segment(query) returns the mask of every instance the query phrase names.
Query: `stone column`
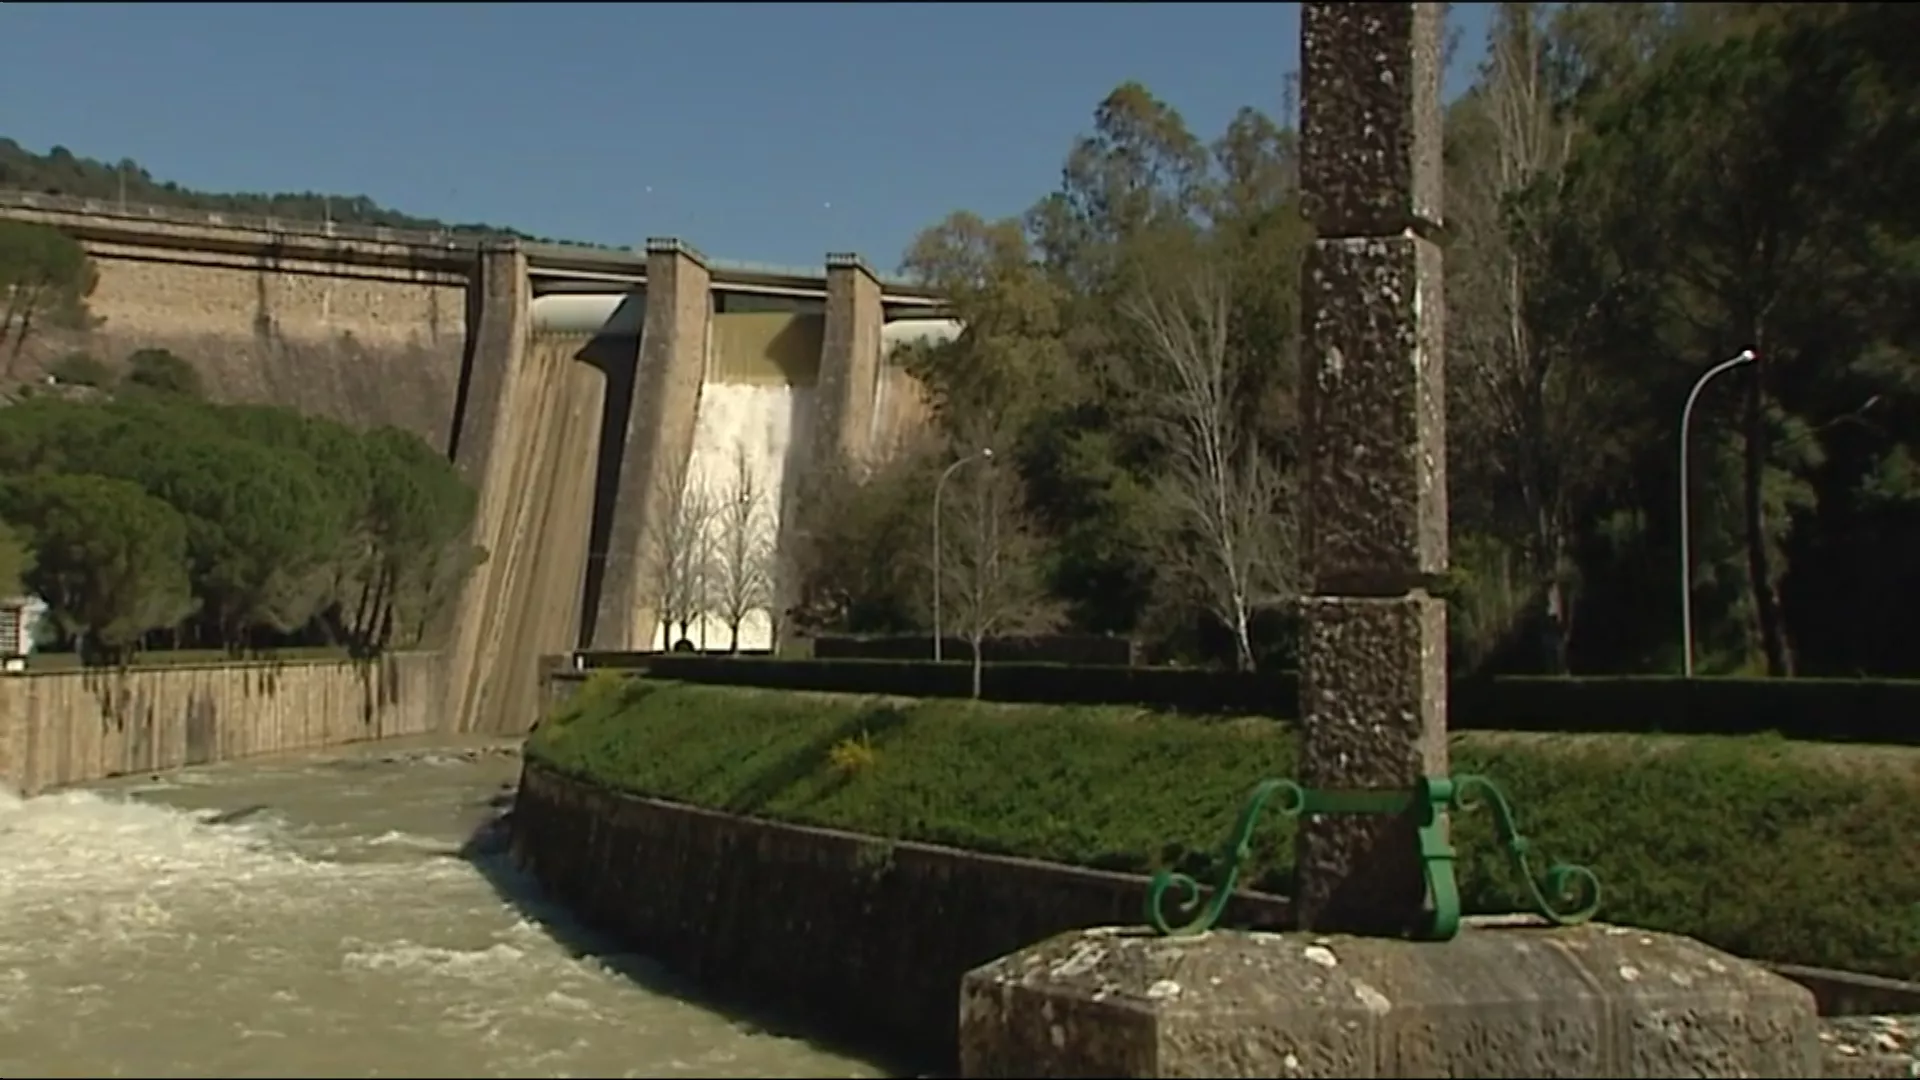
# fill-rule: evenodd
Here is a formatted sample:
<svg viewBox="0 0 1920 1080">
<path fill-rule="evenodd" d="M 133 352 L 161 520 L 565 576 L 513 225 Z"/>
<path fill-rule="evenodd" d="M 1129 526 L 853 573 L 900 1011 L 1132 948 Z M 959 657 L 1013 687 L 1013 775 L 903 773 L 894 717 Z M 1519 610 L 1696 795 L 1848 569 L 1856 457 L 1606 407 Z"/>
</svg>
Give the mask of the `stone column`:
<svg viewBox="0 0 1920 1080">
<path fill-rule="evenodd" d="M 816 452 L 823 462 L 865 463 L 870 449 L 883 328 L 882 289 L 876 276 L 857 254 L 828 254 L 827 261 L 824 337 L 816 396 L 815 425 Z"/>
<path fill-rule="evenodd" d="M 1423 775 L 1447 771 L 1445 606 L 1425 589 L 1447 566 L 1441 253 L 1431 236 L 1440 223 L 1442 130 L 1440 107 L 1442 5 L 1435 3 L 1303 4 L 1302 187 L 1307 212 L 1318 232 L 1303 274 L 1305 357 L 1302 372 L 1307 470 L 1304 541 L 1306 582 L 1301 669 L 1302 781 L 1311 788 L 1408 789 Z M 1392 934 L 1416 925 L 1427 902 L 1411 819 L 1334 814 L 1304 821 L 1299 838 L 1297 898 L 1301 925 L 1312 930 Z"/>
<path fill-rule="evenodd" d="M 441 615 L 434 637 L 442 647 L 444 728 L 456 731 L 474 730 L 482 696 L 482 672 L 496 661 L 501 635 L 494 624 L 518 615 L 501 609 L 508 573 L 503 556 L 523 493 L 513 490 L 514 462 L 521 452 L 514 436 L 525 427 L 514 414 L 523 397 L 523 366 L 529 330 L 531 292 L 527 257 L 515 240 L 482 248 L 467 293 L 468 337 L 460 390 L 448 451 L 459 473 L 475 489 L 478 498 L 470 542 L 489 551 L 489 560 L 472 572 L 454 603 Z"/>
<path fill-rule="evenodd" d="M 709 272 L 703 255 L 674 239 L 651 239 L 647 244 L 646 314 L 605 557 L 605 568 L 590 648 L 617 651 L 648 649 L 658 624 L 659 536 L 677 507 L 692 452 L 698 406 L 706 369 L 712 307 Z"/>
<path fill-rule="evenodd" d="M 1345 814 L 1302 823 L 1295 909 L 1306 933 L 1234 933 L 1168 938 L 1106 927 L 1066 932 L 967 973 L 961 987 L 959 1052 L 961 1077 L 1250 1077 L 1817 1076 L 1822 1074 L 1812 994 L 1756 965 L 1675 936 L 1592 924 L 1547 928 L 1521 921 L 1479 922 L 1446 942 L 1405 939 L 1427 904 L 1411 821 Z M 1302 664 L 1303 782 L 1317 788 L 1405 790 L 1446 768 L 1444 608 L 1425 589 L 1447 563 L 1442 420 L 1440 257 L 1428 234 L 1439 219 L 1439 4 L 1426 3 L 1304 3 L 1304 190 L 1319 233 L 1302 283 L 1306 325 L 1307 565 L 1310 581 Z"/>
<path fill-rule="evenodd" d="M 484 484 L 486 463 L 491 460 L 504 410 L 504 387 L 526 341 L 531 300 L 527 258 L 516 240 L 489 244 L 480 251 L 467 292 L 467 321 L 468 333 L 466 366 L 448 451 L 461 475 L 477 488 Z"/>
</svg>

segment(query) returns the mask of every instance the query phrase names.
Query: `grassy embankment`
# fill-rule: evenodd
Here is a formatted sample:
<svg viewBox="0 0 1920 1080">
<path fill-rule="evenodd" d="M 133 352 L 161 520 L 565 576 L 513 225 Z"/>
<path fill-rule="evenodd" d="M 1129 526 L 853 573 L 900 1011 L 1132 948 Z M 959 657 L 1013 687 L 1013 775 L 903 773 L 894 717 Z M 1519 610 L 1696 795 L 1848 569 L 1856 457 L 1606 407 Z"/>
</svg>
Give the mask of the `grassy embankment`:
<svg viewBox="0 0 1920 1080">
<path fill-rule="evenodd" d="M 1295 740 L 1286 726 L 1262 719 L 1204 721 L 1113 707 L 1023 706 L 753 690 L 601 676 L 534 735 L 528 756 L 558 770 L 633 792 L 773 819 L 1103 868 L 1144 871 L 1171 864 L 1204 874 L 1250 787 L 1261 777 L 1295 775 Z M 1452 740 L 1453 769 L 1492 776 L 1508 791 L 1537 856 L 1589 865 L 1604 882 L 1603 919 L 1691 935 L 1743 956 L 1920 978 L 1920 753 L 1900 748 L 1810 746 L 1777 739 L 1459 734 Z M 1463 888 L 1469 911 L 1513 911 L 1521 902 L 1484 812 L 1455 817 Z M 1263 829 L 1254 883 L 1284 892 L 1292 846 L 1290 823 L 1275 816 Z"/>
</svg>

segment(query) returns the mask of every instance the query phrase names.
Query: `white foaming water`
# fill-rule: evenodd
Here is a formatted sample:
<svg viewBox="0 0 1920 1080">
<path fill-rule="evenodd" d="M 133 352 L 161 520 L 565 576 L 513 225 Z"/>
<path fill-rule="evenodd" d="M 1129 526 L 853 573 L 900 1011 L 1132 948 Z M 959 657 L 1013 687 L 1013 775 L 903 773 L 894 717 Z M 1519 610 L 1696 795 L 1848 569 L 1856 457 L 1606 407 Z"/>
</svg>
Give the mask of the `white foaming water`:
<svg viewBox="0 0 1920 1080">
<path fill-rule="evenodd" d="M 478 757 L 435 768 L 413 760 L 226 766 L 150 783 L 22 800 L 0 792 L 0 1076 L 261 1077 L 878 1076 L 878 1069 L 795 1039 L 773 1036 L 685 999 L 671 981 L 639 958 L 595 951 L 597 942 L 525 896 L 526 884 L 492 858 L 460 858 L 461 846 L 488 817 L 514 772 L 512 759 Z"/>
<path fill-rule="evenodd" d="M 792 451 L 804 451 L 810 435 L 814 391 L 813 387 L 759 384 L 709 383 L 702 388 L 683 498 L 704 496 L 710 505 L 727 501 L 738 488 L 739 459 L 744 455 L 753 487 L 763 505 L 759 529 L 767 543 L 775 543 L 789 476 L 787 466 Z M 699 648 L 724 648 L 730 643 L 730 630 L 719 615 L 711 615 L 690 626 L 688 636 Z M 739 644 L 742 649 L 765 649 L 771 646 L 772 627 L 765 611 L 755 611 L 743 621 Z M 727 551 L 729 523 L 722 516 L 707 523 L 706 534 L 715 551 Z M 654 648 L 671 647 L 664 628 L 655 628 Z"/>
</svg>

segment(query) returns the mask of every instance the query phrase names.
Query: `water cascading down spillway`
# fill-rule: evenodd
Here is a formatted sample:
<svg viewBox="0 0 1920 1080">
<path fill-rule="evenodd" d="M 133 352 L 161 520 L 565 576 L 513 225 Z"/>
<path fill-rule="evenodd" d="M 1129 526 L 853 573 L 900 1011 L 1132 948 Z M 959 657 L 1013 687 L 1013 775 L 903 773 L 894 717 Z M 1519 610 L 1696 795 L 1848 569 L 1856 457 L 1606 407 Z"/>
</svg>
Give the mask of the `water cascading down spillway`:
<svg viewBox="0 0 1920 1080">
<path fill-rule="evenodd" d="M 722 311 L 713 316 L 706 372 L 696 416 L 693 444 L 676 521 L 664 525 L 684 554 L 666 572 L 663 588 L 692 591 L 699 599 L 670 606 L 698 612 L 685 626 L 656 628 L 654 648 L 670 648 L 683 638 L 700 650 L 730 648 L 761 650 L 773 647 L 773 622 L 767 609 L 790 485 L 809 456 L 825 317 L 816 310 Z M 736 643 L 734 615 L 740 615 Z"/>
<path fill-rule="evenodd" d="M 683 635 L 679 626 L 656 629 L 654 647 L 667 650 L 683 639 L 697 649 L 772 649 L 775 626 L 766 602 L 742 613 L 738 601 L 743 585 L 757 583 L 773 602 L 772 581 L 781 570 L 775 556 L 792 515 L 790 502 L 797 482 L 817 457 L 815 394 L 820 375 L 825 329 L 823 313 L 800 307 L 786 310 L 722 311 L 714 315 L 707 370 L 697 413 L 693 448 L 680 505 L 685 519 L 675 531 L 694 535 L 701 615 L 688 621 Z M 873 384 L 855 391 L 871 396 L 870 429 L 857 441 L 883 457 L 905 427 L 918 425 L 924 400 L 901 371 L 884 362 L 876 367 Z M 891 358 L 904 343 L 952 340 L 961 328 L 952 320 L 902 319 L 883 326 L 881 356 Z"/>
<path fill-rule="evenodd" d="M 654 523 L 652 540 L 665 550 L 656 585 L 662 594 L 662 613 L 673 620 L 652 627 L 650 647 L 665 650 L 682 641 L 700 650 L 764 650 L 773 647 L 776 561 L 796 484 L 815 459 L 815 396 L 821 369 L 826 317 L 818 299 L 744 295 L 721 296 L 711 317 L 702 387 L 696 410 L 692 448 L 674 520 Z M 533 302 L 535 338 L 547 346 L 631 357 L 637 353 L 645 322 L 644 291 L 546 295 Z M 922 427 L 924 400 L 905 373 L 885 362 L 877 368 L 873 384 L 858 391 L 871 395 L 870 430 L 858 441 L 883 457 L 905 431 Z M 882 335 L 882 353 L 890 358 L 903 344 L 952 340 L 962 327 L 949 319 L 903 318 L 885 324 Z M 622 392 L 610 378 L 609 392 Z"/>
</svg>

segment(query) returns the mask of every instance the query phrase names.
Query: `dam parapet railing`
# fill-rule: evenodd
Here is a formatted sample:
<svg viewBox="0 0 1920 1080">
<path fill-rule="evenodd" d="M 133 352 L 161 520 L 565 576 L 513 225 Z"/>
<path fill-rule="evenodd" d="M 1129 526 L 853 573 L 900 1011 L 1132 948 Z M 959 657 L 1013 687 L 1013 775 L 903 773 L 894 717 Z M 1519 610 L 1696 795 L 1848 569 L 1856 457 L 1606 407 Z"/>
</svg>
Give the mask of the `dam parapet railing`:
<svg viewBox="0 0 1920 1080">
<path fill-rule="evenodd" d="M 431 249 L 477 255 L 480 251 L 518 247 L 537 264 L 549 262 L 645 267 L 647 253 L 636 248 L 571 241 L 529 238 L 515 233 L 476 226 L 457 226 L 436 230 L 411 229 L 263 215 L 44 193 L 17 189 L 0 189 L 0 217 L 9 210 L 70 215 L 134 224 L 230 230 L 271 235 Z M 725 277 L 823 280 L 825 266 L 803 267 L 748 260 L 705 258 L 709 269 Z M 933 303 L 912 280 L 892 275 L 876 275 L 882 285 L 897 292 L 894 302 Z"/>
<path fill-rule="evenodd" d="M 0 190 L 0 210 L 24 210 L 193 227 L 206 227 L 381 243 L 402 246 L 479 249 L 485 243 L 516 239 L 512 235 L 472 229 L 418 230 L 216 211 L 15 190 Z M 573 246 L 554 243 L 555 248 Z"/>
</svg>

